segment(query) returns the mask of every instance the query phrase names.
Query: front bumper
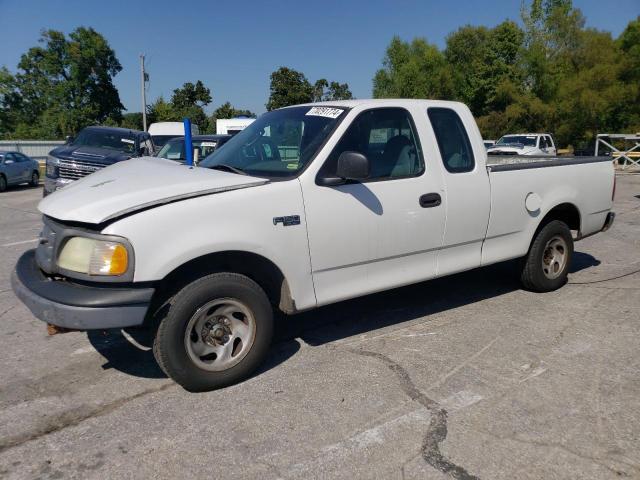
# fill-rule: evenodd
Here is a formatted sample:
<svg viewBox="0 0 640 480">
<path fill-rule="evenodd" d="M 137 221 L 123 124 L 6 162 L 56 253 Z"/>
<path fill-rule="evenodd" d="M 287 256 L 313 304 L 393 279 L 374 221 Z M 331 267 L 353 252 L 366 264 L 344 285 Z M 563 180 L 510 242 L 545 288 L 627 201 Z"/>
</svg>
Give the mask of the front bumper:
<svg viewBox="0 0 640 480">
<path fill-rule="evenodd" d="M 45 176 L 44 183 L 43 195 L 46 196 L 51 193 L 67 185 L 71 184 L 74 180 L 70 179 L 60 178 L 55 179 Z"/>
<path fill-rule="evenodd" d="M 64 328 L 85 330 L 96 329 L 121 328 L 141 325 L 144 321 L 154 290 L 153 288 L 124 287 L 115 287 L 111 284 L 96 286 L 88 286 L 61 280 L 53 280 L 45 276 L 37 266 L 35 260 L 35 250 L 30 250 L 21 256 L 11 277 L 12 288 L 17 296 L 39 320 Z"/>
</svg>

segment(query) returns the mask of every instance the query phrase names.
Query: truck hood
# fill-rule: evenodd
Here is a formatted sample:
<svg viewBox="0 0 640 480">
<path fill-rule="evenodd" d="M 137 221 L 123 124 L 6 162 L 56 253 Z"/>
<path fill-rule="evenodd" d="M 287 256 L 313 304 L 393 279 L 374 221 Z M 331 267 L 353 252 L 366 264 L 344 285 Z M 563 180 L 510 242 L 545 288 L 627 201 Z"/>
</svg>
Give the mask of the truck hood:
<svg viewBox="0 0 640 480">
<path fill-rule="evenodd" d="M 535 147 L 526 147 L 521 144 L 504 144 L 506 145 L 494 146 L 487 149 L 487 154 L 504 154 L 521 155 L 525 155 L 530 154 L 535 151 Z"/>
<path fill-rule="evenodd" d="M 108 165 L 131 158 L 133 154 L 120 151 L 115 151 L 111 149 L 83 146 L 64 145 L 53 150 L 48 154 L 57 158 L 67 160 L 73 160 L 88 161 L 99 164 Z"/>
<path fill-rule="evenodd" d="M 150 157 L 143 157 L 118 163 L 91 174 L 48 196 L 41 201 L 38 208 L 43 214 L 59 220 L 95 224 L 99 224 L 140 210 L 194 197 L 261 185 L 269 182 L 265 179 L 196 167 L 190 167 L 168 160 Z"/>
</svg>

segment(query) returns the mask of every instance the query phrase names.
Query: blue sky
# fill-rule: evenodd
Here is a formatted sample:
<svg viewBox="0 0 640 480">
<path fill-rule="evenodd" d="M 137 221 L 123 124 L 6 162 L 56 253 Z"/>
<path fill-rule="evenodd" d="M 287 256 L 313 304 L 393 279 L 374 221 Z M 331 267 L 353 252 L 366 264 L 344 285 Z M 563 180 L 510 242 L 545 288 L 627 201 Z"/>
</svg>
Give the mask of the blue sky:
<svg viewBox="0 0 640 480">
<path fill-rule="evenodd" d="M 419 35 L 442 47 L 447 34 L 466 24 L 492 26 L 506 19 L 519 20 L 520 0 L 379 1 L 373 0 L 310 2 L 306 1 L 252 0 L 213 1 L 119 0 L 100 1 L 58 0 L 0 0 L 0 64 L 14 71 L 22 53 L 36 44 L 41 29 L 52 28 L 68 33 L 78 26 L 91 26 L 106 37 L 124 68 L 115 79 L 123 103 L 129 111 L 140 111 L 139 54 L 145 52 L 150 80 L 147 97 L 150 101 L 161 95 L 170 97 L 172 90 L 187 81 L 201 80 L 212 90 L 213 102 L 208 110 L 228 100 L 235 106 L 262 113 L 268 96 L 270 73 L 281 65 L 301 70 L 312 82 L 320 78 L 348 82 L 355 97 L 371 97 L 372 77 L 379 67 L 390 39 L 396 34 L 408 40 Z M 640 14 L 640 0 L 574 0 L 574 4 L 585 13 L 588 26 L 610 31 L 617 36 L 631 19 Z"/>
</svg>

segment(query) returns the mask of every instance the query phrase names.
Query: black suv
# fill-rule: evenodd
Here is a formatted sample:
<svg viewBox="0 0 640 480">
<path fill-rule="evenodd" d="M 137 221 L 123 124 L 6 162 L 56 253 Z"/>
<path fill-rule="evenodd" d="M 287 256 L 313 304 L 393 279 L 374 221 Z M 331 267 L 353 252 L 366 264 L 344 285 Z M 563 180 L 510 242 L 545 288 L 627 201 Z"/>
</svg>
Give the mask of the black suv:
<svg viewBox="0 0 640 480">
<path fill-rule="evenodd" d="M 44 185 L 44 196 L 74 181 L 112 164 L 135 157 L 153 155 L 154 147 L 152 140 L 149 134 L 145 132 L 113 127 L 92 126 L 84 129 L 73 139 L 69 139 L 68 143 L 49 152 L 46 164 L 46 173 Z"/>
</svg>

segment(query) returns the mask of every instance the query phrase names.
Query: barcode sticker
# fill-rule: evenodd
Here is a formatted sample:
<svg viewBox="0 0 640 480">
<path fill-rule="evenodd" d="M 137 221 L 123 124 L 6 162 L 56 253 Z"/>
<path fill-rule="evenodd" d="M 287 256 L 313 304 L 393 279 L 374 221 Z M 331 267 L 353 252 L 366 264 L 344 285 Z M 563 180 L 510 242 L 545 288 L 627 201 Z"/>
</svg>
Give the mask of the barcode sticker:
<svg viewBox="0 0 640 480">
<path fill-rule="evenodd" d="M 336 108 L 322 107 L 312 107 L 305 115 L 312 116 L 318 116 L 330 118 L 335 119 L 339 117 L 343 113 L 343 109 Z"/>
</svg>

